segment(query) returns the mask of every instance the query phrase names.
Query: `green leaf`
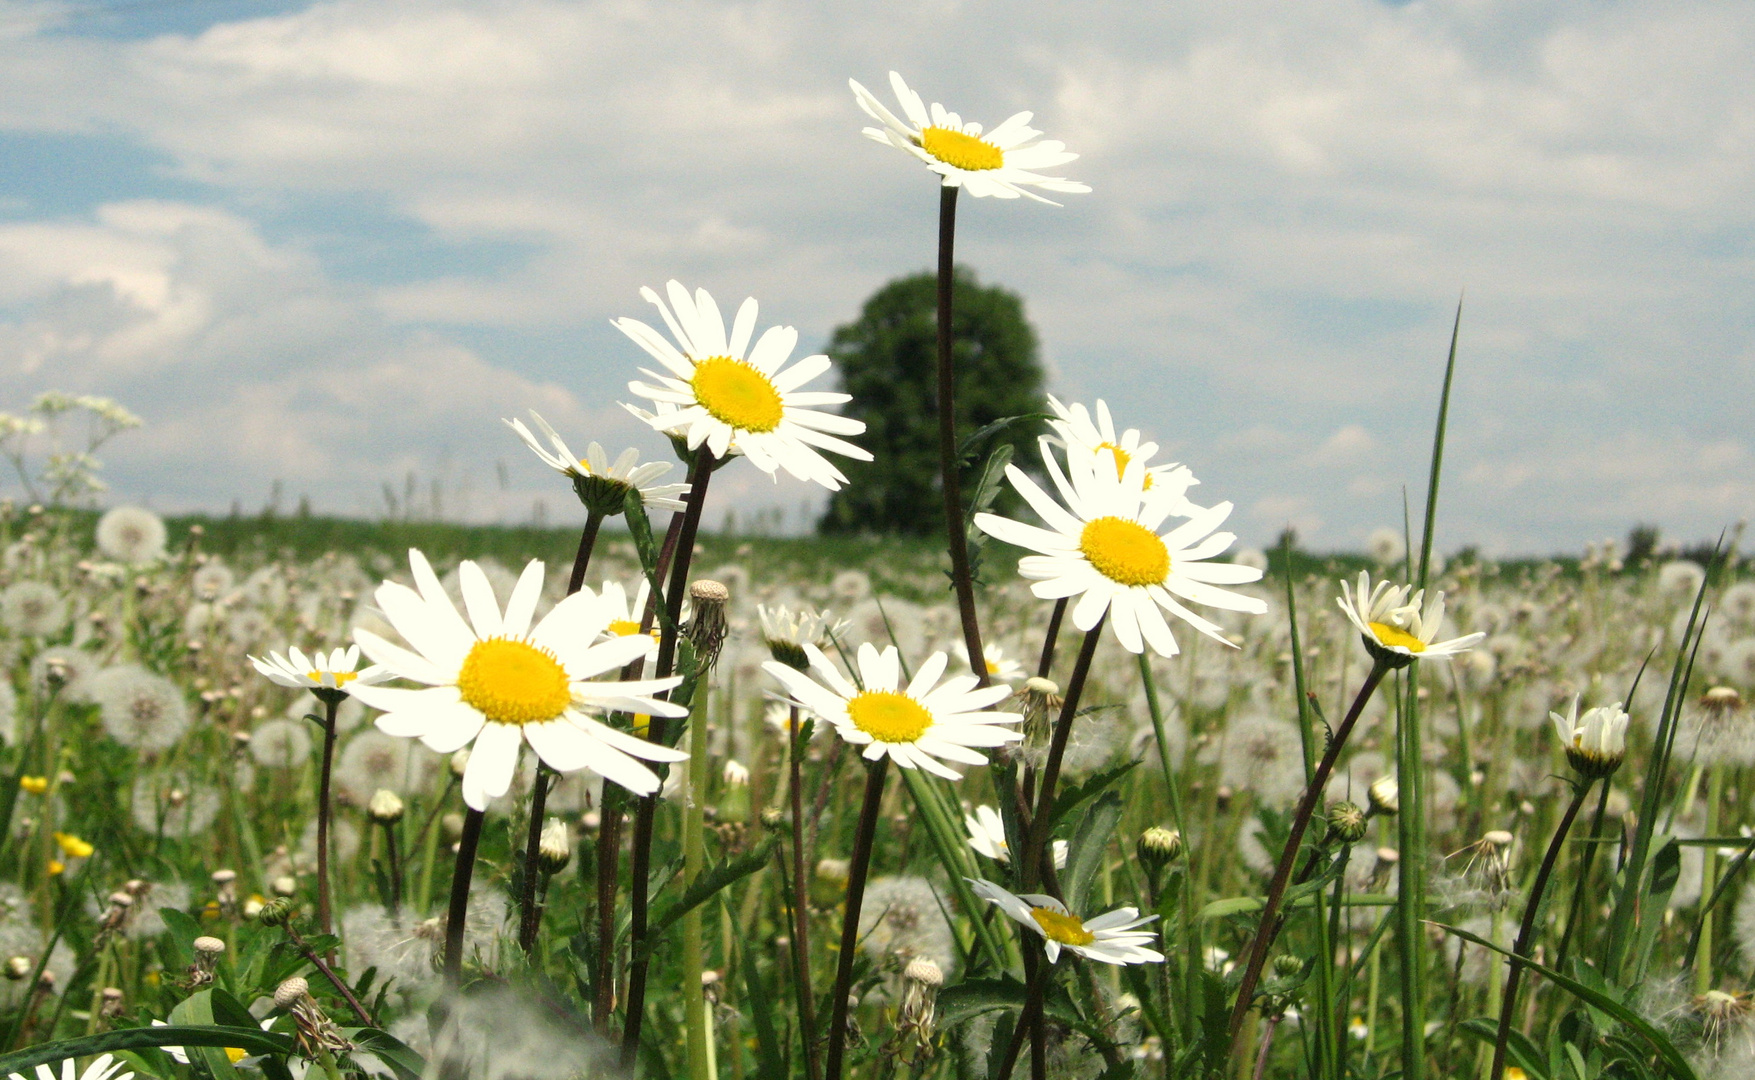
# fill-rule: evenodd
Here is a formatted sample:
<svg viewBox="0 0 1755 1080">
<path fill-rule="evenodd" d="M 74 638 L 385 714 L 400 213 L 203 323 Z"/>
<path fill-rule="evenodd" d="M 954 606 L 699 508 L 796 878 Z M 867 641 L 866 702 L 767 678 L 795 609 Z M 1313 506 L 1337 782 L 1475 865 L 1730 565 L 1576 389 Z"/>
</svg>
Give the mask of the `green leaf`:
<svg viewBox="0 0 1755 1080">
<path fill-rule="evenodd" d="M 167 928 L 162 936 L 169 949 L 165 957 L 166 967 L 185 968 L 193 962 L 192 941 L 206 933 L 196 920 L 179 908 L 159 908 L 159 913 Z"/>
<path fill-rule="evenodd" d="M 642 571 L 650 585 L 652 597 L 656 598 L 655 609 L 661 624 L 670 630 L 668 610 L 662 583 L 658 580 L 657 567 L 660 554 L 643 501 L 637 489 L 630 487 L 624 502 L 624 513 L 627 525 L 640 559 Z"/>
<path fill-rule="evenodd" d="M 1568 977 L 1531 959 L 1522 959 L 1522 965 L 1571 993 L 1580 1000 L 1604 1013 L 1640 1036 L 1667 1067 L 1669 1075 L 1679 1080 L 1698 1080 L 1697 1075 L 1679 1050 L 1664 1034 L 1622 1003 L 1603 990 L 1594 988 L 1579 980 Z M 1448 933 L 1507 957 L 1516 958 L 1510 951 L 1461 928 L 1435 922 L 1431 924 Z"/>
<path fill-rule="evenodd" d="M 1024 983 L 1007 975 L 994 978 L 972 979 L 944 989 L 939 995 L 936 1004 L 940 1024 L 946 1028 L 954 1027 L 989 1012 L 1005 1009 L 1021 1009 L 1025 1000 L 1026 988 Z"/>
<path fill-rule="evenodd" d="M 989 423 L 961 440 L 957 452 L 957 459 L 960 465 L 966 466 L 972 462 L 979 448 L 994 437 L 1017 425 L 1035 421 L 1047 421 L 1055 418 L 1050 414 L 1037 412 L 1003 417 Z"/>
<path fill-rule="evenodd" d="M 256 1027 L 223 1027 L 210 1024 L 190 1024 L 174 1023 L 167 1026 L 128 1028 L 29 1047 L 0 1057 L 0 1074 L 22 1073 L 41 1064 L 54 1064 L 64 1060 L 142 1048 L 180 1046 L 186 1049 L 205 1047 L 217 1048 L 234 1047 L 258 1054 L 285 1056 L 293 1051 L 290 1036 L 265 1032 Z M 229 1071 L 231 1066 L 222 1049 L 216 1049 L 219 1057 Z"/>
<path fill-rule="evenodd" d="M 1115 792 L 1106 792 L 1095 800 L 1079 819 L 1070 841 L 1066 871 L 1063 881 L 1066 901 L 1071 911 L 1083 913 L 1086 909 L 1089 890 L 1103 862 L 1104 853 L 1120 821 L 1122 810 L 1121 798 Z"/>
<path fill-rule="evenodd" d="M 1070 814 L 1083 803 L 1096 797 L 1112 786 L 1140 763 L 1137 759 L 1094 774 L 1081 783 L 1061 786 L 1050 812 L 1050 833 Z"/>
<path fill-rule="evenodd" d="M 772 1003 L 768 993 L 757 981 L 756 958 L 745 949 L 740 966 L 744 979 L 746 996 L 750 1004 L 757 1045 L 757 1075 L 760 1080 L 786 1080 L 786 1071 L 781 1049 L 781 1044 L 774 1025 Z"/>
<path fill-rule="evenodd" d="M 372 1028 L 344 1029 L 343 1034 L 359 1050 L 369 1052 L 390 1067 L 399 1080 L 420 1080 L 426 1070 L 427 1063 L 421 1055 L 396 1038 L 383 1031 Z"/>
<path fill-rule="evenodd" d="M 767 863 L 779 838 L 775 835 L 768 835 L 754 847 L 740 855 L 721 860 L 699 876 L 680 897 L 661 908 L 651 920 L 642 955 L 648 955 L 666 930 L 680 920 L 682 916 L 737 881 L 754 873 Z"/>
<path fill-rule="evenodd" d="M 169 1016 L 169 1022 L 174 1025 L 218 1025 L 213 1004 L 214 991 L 210 989 L 197 992 L 174 1007 Z M 192 1064 L 204 1068 L 215 1079 L 235 1077 L 237 1073 L 225 1051 L 225 1046 L 242 1046 L 234 1043 L 217 1046 L 183 1044 Z"/>
</svg>

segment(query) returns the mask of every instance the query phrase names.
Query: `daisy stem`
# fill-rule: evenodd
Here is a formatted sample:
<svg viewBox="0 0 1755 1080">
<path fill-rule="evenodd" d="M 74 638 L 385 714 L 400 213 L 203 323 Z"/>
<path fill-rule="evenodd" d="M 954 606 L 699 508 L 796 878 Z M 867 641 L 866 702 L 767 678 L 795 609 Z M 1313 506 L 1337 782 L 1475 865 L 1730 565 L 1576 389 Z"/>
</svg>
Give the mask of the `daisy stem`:
<svg viewBox="0 0 1755 1080">
<path fill-rule="evenodd" d="M 798 1000 L 800 1034 L 803 1046 L 807 1080 L 820 1080 L 820 1067 L 816 1050 L 816 1022 L 814 1014 L 814 993 L 811 987 L 807 882 L 804 875 L 805 836 L 799 710 L 795 704 L 789 710 L 789 793 L 792 822 L 793 953 Z"/>
<path fill-rule="evenodd" d="M 994 1080 L 1010 1080 L 1022 1047 L 1026 1033 L 1039 1027 L 1040 1008 L 1050 966 L 1045 957 L 1034 957 L 1026 988 L 1025 1003 L 1007 1046 L 1006 1054 L 994 1075 Z M 1033 1046 L 1033 1059 L 1037 1057 Z"/>
<path fill-rule="evenodd" d="M 1051 740 L 1049 754 L 1042 773 L 1034 811 L 1031 817 L 1024 858 L 1019 870 L 1023 888 L 1029 889 L 1045 876 L 1050 864 L 1044 856 L 1047 847 L 1053 801 L 1064 752 L 1107 614 L 1086 632 L 1065 692 L 1060 713 Z"/>
<path fill-rule="evenodd" d="M 1389 669 L 1388 663 L 1375 661 L 1342 723 L 1334 733 L 1292 819 L 1287 840 L 1272 878 L 1251 947 L 1250 957 L 1239 987 L 1229 1024 L 1231 1041 L 1235 1042 L 1253 1002 L 1253 994 L 1262 972 L 1268 951 L 1277 932 L 1280 909 L 1308 826 L 1318 806 L 1334 765 L 1365 705 Z"/>
<path fill-rule="evenodd" d="M 537 897 L 537 884 L 540 874 L 540 845 L 552 769 L 539 761 L 533 785 L 520 892 L 520 917 L 519 944 L 527 955 L 534 950 L 540 919 Z"/>
<path fill-rule="evenodd" d="M 981 688 L 990 685 L 977 617 L 967 546 L 966 528 L 961 501 L 955 413 L 955 377 L 952 334 L 955 218 L 958 187 L 941 185 L 937 285 L 937 402 L 942 492 L 948 547 L 963 634 L 971 667 Z"/>
<path fill-rule="evenodd" d="M 579 543 L 568 586 L 567 595 L 576 594 L 582 587 L 597 536 L 604 514 L 590 509 Z"/>
<path fill-rule="evenodd" d="M 836 978 L 831 995 L 831 1018 L 824 1074 L 827 1080 L 841 1080 L 848 1022 L 849 998 L 855 961 L 859 948 L 859 926 L 861 910 L 889 760 L 887 754 L 869 763 L 865 791 L 851 854 L 844 916 Z"/>
<path fill-rule="evenodd" d="M 632 1069 L 639 1045 L 649 961 L 645 948 L 648 920 L 650 857 L 658 795 L 654 793 L 641 797 L 634 825 L 630 863 L 630 961 L 628 991 L 621 1054 L 622 1067 Z M 690 489 L 671 557 L 669 579 L 663 599 L 666 611 L 656 664 L 656 678 L 670 677 L 674 664 L 681 611 L 693 550 L 715 461 L 715 454 L 704 443 L 697 451 L 690 477 Z M 666 744 L 666 719 L 655 715 L 649 719 L 647 739 L 653 743 Z"/>
<path fill-rule="evenodd" d="M 1051 670 L 1058 640 L 1067 605 L 1069 599 L 1062 597 L 1055 602 L 1045 634 L 1036 674 L 1039 678 L 1048 678 Z"/>
<path fill-rule="evenodd" d="M 478 845 L 485 815 L 483 811 L 469 808 L 466 812 L 455 865 L 447 918 L 444 959 L 444 976 L 448 987 L 454 990 L 460 985 L 465 928 L 471 883 Z"/>
<path fill-rule="evenodd" d="M 704 812 L 708 758 L 706 721 L 709 695 L 704 681 L 695 685 L 688 724 L 688 765 L 683 803 L 682 843 L 684 859 L 682 875 L 685 890 L 693 886 L 705 869 Z M 707 1009 L 702 984 L 705 948 L 701 908 L 697 905 L 682 916 L 681 962 L 687 1073 L 690 1080 L 710 1080 L 708 1061 L 710 1040 Z"/>
<path fill-rule="evenodd" d="M 1588 794 L 1593 781 L 1585 779 L 1575 783 L 1573 796 L 1550 843 L 1527 900 L 1506 978 L 1499 1016 L 1490 1076 L 1491 1080 L 1501 1080 L 1504 1074 L 1506 1050 L 1524 959 L 1529 953 L 1544 892 L 1566 838 Z"/>
<path fill-rule="evenodd" d="M 330 693 L 323 697 L 325 712 L 323 725 L 324 737 L 319 780 L 317 830 L 317 916 L 319 933 L 326 934 L 331 933 L 332 923 L 329 865 L 330 847 L 329 838 L 331 815 L 331 775 L 337 737 L 336 722 L 341 696 L 337 693 Z"/>
</svg>

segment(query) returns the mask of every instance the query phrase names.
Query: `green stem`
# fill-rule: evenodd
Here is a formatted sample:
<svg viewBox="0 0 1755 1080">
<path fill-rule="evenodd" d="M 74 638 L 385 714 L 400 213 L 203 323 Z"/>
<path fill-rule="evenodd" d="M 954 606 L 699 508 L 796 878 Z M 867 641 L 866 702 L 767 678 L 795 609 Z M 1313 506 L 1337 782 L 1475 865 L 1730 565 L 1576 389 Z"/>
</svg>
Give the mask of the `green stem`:
<svg viewBox="0 0 1755 1080">
<path fill-rule="evenodd" d="M 703 680 L 696 685 L 688 721 L 689 755 L 683 806 L 682 840 L 684 860 L 683 877 L 685 890 L 693 884 L 705 868 L 704 831 L 705 774 L 708 767 L 706 717 L 707 691 Z M 701 908 L 697 906 L 683 914 L 681 960 L 688 1069 L 691 1080 L 709 1080 L 709 1050 L 706 1005 L 702 985 L 704 943 Z"/>
<path fill-rule="evenodd" d="M 798 1004 L 800 1036 L 807 1080 L 819 1080 L 821 1067 L 817 1052 L 814 992 L 811 987 L 809 932 L 808 887 L 805 875 L 805 841 L 802 781 L 802 746 L 800 740 L 799 708 L 795 705 L 789 708 L 788 781 L 791 815 L 791 833 L 792 947 Z"/>
<path fill-rule="evenodd" d="M 1589 791 L 1591 780 L 1575 782 L 1573 796 L 1549 845 L 1527 901 L 1506 978 L 1498 1021 L 1490 1080 L 1502 1080 L 1508 1039 L 1524 960 L 1529 956 L 1543 894 L 1566 837 Z"/>
<path fill-rule="evenodd" d="M 1044 856 L 1048 846 L 1054 795 L 1065 749 L 1078 709 L 1079 702 L 1107 616 L 1106 612 L 1086 633 L 1064 696 L 1061 709 L 1051 740 L 1049 754 L 1042 773 L 1022 861 L 1018 868 L 1020 879 L 1026 889 L 1051 874 L 1052 862 Z"/>
<path fill-rule="evenodd" d="M 1694 988 L 1696 994 L 1704 994 L 1713 988 L 1713 949 L 1715 925 L 1715 914 L 1708 908 L 1701 913 L 1699 940 L 1694 956 Z M 1710 765 L 1704 836 L 1718 836 L 1721 806 L 1724 798 L 1725 770 L 1721 760 L 1716 760 Z M 1717 876 L 1717 848 L 1711 845 L 1702 848 L 1703 863 L 1701 896 L 1708 897 L 1714 896 Z"/>
<path fill-rule="evenodd" d="M 869 764 L 865 791 L 850 860 L 847 892 L 836 978 L 831 995 L 831 1018 L 824 1072 L 825 1080 L 841 1080 L 848 1022 L 849 1002 L 855 959 L 859 949 L 858 932 L 862 905 L 889 759 L 884 756 Z"/>
</svg>

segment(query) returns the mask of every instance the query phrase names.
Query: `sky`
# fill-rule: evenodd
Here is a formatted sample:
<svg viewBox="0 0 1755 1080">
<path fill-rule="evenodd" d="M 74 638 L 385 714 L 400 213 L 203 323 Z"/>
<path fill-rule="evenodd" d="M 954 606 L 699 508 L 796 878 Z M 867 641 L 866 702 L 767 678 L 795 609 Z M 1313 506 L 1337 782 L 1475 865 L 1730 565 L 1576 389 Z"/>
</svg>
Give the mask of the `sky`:
<svg viewBox="0 0 1755 1080">
<path fill-rule="evenodd" d="M 676 278 L 733 308 L 747 294 L 812 353 L 886 280 L 933 265 L 936 180 L 911 158 L 865 139 L 849 76 L 887 97 L 887 72 L 989 128 L 1019 110 L 1081 157 L 1060 171 L 1092 187 L 1061 206 L 965 197 L 958 208 L 958 260 L 1023 296 L 1059 396 L 1110 405 L 1201 478 L 1196 501 L 1236 503 L 1230 526 L 1249 544 L 1268 544 L 1289 524 L 1314 548 L 1352 548 L 1421 499 L 1451 322 L 1463 305 L 1439 544 L 1511 554 L 1561 552 L 1649 521 L 1677 540 L 1709 538 L 1755 511 L 1755 68 L 1755 6 L 1744 2 L 1233 0 L 1171 4 L 709 2 L 621 0 L 127 0 L 0 3 L 0 412 L 50 388 L 113 396 L 147 421 L 104 449 L 110 498 L 174 511 L 308 501 L 317 512 L 372 515 L 413 476 L 447 516 L 486 521 L 573 520 L 573 495 L 500 422 L 535 407 L 574 442 L 668 450 L 619 407 L 646 358 L 609 320 L 654 317 L 638 290 Z M 717 476 L 708 523 L 769 508 L 796 530 L 823 494 L 741 463 Z"/>
</svg>

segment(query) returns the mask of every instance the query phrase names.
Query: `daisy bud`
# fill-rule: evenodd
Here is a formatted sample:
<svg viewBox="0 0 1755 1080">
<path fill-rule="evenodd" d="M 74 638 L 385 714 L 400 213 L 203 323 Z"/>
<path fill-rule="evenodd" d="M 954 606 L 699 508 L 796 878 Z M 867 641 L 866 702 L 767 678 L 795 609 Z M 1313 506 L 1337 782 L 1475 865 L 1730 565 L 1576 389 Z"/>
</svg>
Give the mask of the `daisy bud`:
<svg viewBox="0 0 1755 1080">
<path fill-rule="evenodd" d="M 761 825 L 766 831 L 777 832 L 783 828 L 785 821 L 784 815 L 778 808 L 769 807 L 762 810 L 760 816 Z"/>
<path fill-rule="evenodd" d="M 557 873 L 568 865 L 572 856 L 571 838 L 566 824 L 558 819 L 550 819 L 545 825 L 540 835 L 539 848 L 539 857 L 545 870 L 551 874 Z"/>
<path fill-rule="evenodd" d="M 1396 815 L 1399 811 L 1399 784 L 1395 777 L 1386 775 L 1373 782 L 1368 789 L 1368 800 L 1371 813 L 1383 815 Z"/>
<path fill-rule="evenodd" d="M 309 996 L 309 983 L 303 978 L 294 976 L 280 983 L 273 996 L 274 1003 L 279 1008 L 285 1010 L 292 1008 Z"/>
<path fill-rule="evenodd" d="M 394 824 L 401 819 L 404 813 L 404 804 L 400 797 L 393 791 L 386 789 L 378 789 L 369 800 L 367 809 L 368 815 L 374 822 L 386 825 Z"/>
<path fill-rule="evenodd" d="M 6 978 L 12 981 L 21 981 L 29 977 L 35 968 L 35 962 L 29 957 L 20 955 L 11 957 L 6 961 L 4 971 Z"/>
<path fill-rule="evenodd" d="M 1276 956 L 1273 964 L 1275 973 L 1282 978 L 1291 978 L 1299 974 L 1303 969 L 1304 962 L 1297 956 L 1285 953 Z"/>
<path fill-rule="evenodd" d="M 729 786 L 746 786 L 750 780 L 750 769 L 734 759 L 727 759 L 722 770 L 722 781 Z"/>
<path fill-rule="evenodd" d="M 1154 825 L 1143 832 L 1136 843 L 1136 852 L 1141 862 L 1154 872 L 1162 868 L 1179 857 L 1183 849 L 1182 839 L 1179 832 Z"/>
<path fill-rule="evenodd" d="M 455 752 L 450 759 L 450 769 L 453 775 L 460 778 L 464 775 L 470 756 L 470 750 L 466 747 Z"/>
<path fill-rule="evenodd" d="M 1328 813 L 1328 823 L 1331 836 L 1344 843 L 1351 844 L 1357 842 L 1365 836 L 1367 819 L 1365 812 L 1355 804 L 1345 801 L 1332 804 Z"/>
<path fill-rule="evenodd" d="M 1618 703 L 1589 709 L 1581 717 L 1578 712 L 1579 698 L 1575 696 L 1567 714 L 1549 713 L 1569 763 L 1587 781 L 1610 776 L 1618 769 L 1625 756 L 1625 736 L 1629 718 Z"/>
</svg>

